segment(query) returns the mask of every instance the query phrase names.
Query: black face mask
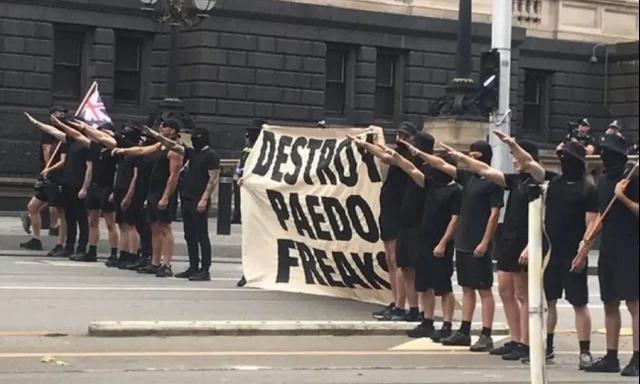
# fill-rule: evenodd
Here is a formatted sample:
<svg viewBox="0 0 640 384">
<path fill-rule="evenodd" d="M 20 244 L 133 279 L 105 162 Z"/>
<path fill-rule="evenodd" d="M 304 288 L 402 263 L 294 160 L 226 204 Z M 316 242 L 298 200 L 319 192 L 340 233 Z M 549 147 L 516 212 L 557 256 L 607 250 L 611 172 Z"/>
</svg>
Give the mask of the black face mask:
<svg viewBox="0 0 640 384">
<path fill-rule="evenodd" d="M 208 145 L 208 138 L 202 135 L 195 135 L 197 136 L 192 136 L 191 140 L 195 150 L 199 151 L 204 148 Z"/>
<path fill-rule="evenodd" d="M 479 141 L 472 144 L 470 148 L 470 152 L 477 152 L 481 154 L 481 156 L 478 160 L 486 164 L 490 165 L 492 160 L 492 150 L 491 146 L 487 143 L 483 141 Z"/>
<path fill-rule="evenodd" d="M 572 156 L 564 154 L 560 161 L 561 167 L 563 175 L 567 177 L 568 180 L 572 181 L 576 181 L 581 180 L 584 176 L 586 172 L 586 168 L 584 163 L 578 159 L 577 159 Z"/>
<path fill-rule="evenodd" d="M 601 158 L 603 162 L 605 170 L 606 175 L 611 179 L 615 179 L 622 175 L 626 169 L 627 157 L 623 155 L 605 148 L 601 154 Z"/>
</svg>

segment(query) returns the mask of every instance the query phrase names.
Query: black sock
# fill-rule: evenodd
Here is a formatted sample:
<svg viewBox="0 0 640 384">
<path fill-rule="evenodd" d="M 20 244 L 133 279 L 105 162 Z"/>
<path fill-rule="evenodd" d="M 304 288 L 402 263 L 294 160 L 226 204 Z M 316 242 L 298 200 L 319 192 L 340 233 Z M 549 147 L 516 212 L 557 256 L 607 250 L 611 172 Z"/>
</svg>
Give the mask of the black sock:
<svg viewBox="0 0 640 384">
<path fill-rule="evenodd" d="M 448 321 L 445 321 L 442 326 L 442 329 L 445 330 L 451 330 L 452 328 L 452 322 Z"/>
<path fill-rule="evenodd" d="M 425 315 L 423 311 L 421 312 L 419 312 L 418 316 L 420 317 L 418 318 L 425 319 Z"/>
<path fill-rule="evenodd" d="M 548 333 L 547 336 L 547 340 L 546 344 L 547 344 L 546 348 L 547 354 L 548 354 L 554 351 L 554 334 L 552 333 Z"/>
<path fill-rule="evenodd" d="M 111 256 L 113 257 L 117 256 L 118 250 L 117 248 L 111 248 Z"/>
<path fill-rule="evenodd" d="M 483 335 L 489 337 L 491 337 L 492 329 L 487 327 L 483 327 L 481 333 Z"/>
<path fill-rule="evenodd" d="M 639 351 L 634 351 L 632 357 L 632 361 L 636 363 L 637 365 L 639 358 Z"/>
<path fill-rule="evenodd" d="M 590 350 L 590 340 L 586 340 L 588 341 L 579 341 L 579 346 L 581 354 L 582 353 L 588 353 Z"/>
<path fill-rule="evenodd" d="M 429 319 L 425 318 L 422 323 L 422 324 L 428 328 L 434 329 L 434 321 L 433 319 Z"/>
<path fill-rule="evenodd" d="M 127 252 L 125 251 L 120 251 L 119 258 L 120 260 L 121 258 L 121 260 L 126 258 L 126 256 Z"/>
<path fill-rule="evenodd" d="M 411 315 L 413 315 L 417 316 L 419 312 L 419 308 L 417 307 L 411 307 L 409 311 L 410 316 Z"/>
<path fill-rule="evenodd" d="M 89 248 L 89 252 L 88 250 L 89 255 L 97 255 L 97 246 L 93 245 L 90 245 Z"/>
<path fill-rule="evenodd" d="M 460 327 L 459 332 L 467 336 L 471 335 L 470 334 L 471 322 L 469 321 L 462 321 Z"/>
<path fill-rule="evenodd" d="M 618 360 L 618 350 L 611 349 L 607 349 L 607 352 L 605 356 L 605 359 L 614 360 Z"/>
<path fill-rule="evenodd" d="M 387 306 L 392 309 L 395 308 L 395 302 L 392 302 Z"/>
</svg>

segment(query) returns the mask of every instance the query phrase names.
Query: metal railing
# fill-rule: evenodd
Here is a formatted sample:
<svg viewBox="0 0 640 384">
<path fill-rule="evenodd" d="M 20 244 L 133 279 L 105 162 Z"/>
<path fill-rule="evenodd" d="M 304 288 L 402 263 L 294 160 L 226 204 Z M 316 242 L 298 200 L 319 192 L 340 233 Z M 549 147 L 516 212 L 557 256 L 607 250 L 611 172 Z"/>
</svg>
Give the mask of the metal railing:
<svg viewBox="0 0 640 384">
<path fill-rule="evenodd" d="M 528 23 L 540 23 L 542 14 L 542 0 L 513 0 L 513 10 L 514 16 L 519 22 Z"/>
</svg>

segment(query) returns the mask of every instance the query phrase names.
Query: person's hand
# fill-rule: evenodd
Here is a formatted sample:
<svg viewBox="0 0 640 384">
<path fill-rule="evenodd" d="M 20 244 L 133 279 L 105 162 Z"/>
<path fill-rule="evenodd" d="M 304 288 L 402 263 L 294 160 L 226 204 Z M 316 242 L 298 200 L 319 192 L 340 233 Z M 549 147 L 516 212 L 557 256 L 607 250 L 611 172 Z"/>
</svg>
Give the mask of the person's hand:
<svg viewBox="0 0 640 384">
<path fill-rule="evenodd" d="M 446 244 L 444 244 L 441 242 L 439 242 L 434 249 L 433 252 L 434 257 L 438 258 L 442 258 L 445 256 L 446 248 Z"/>
<path fill-rule="evenodd" d="M 365 141 L 362 139 L 356 136 L 349 134 L 347 134 L 346 137 L 359 147 L 361 148 L 365 146 Z"/>
<path fill-rule="evenodd" d="M 81 188 L 78 193 L 78 199 L 82 200 L 86 198 L 87 194 L 87 190 L 85 188 Z"/>
<path fill-rule="evenodd" d="M 116 157 L 117 156 L 122 155 L 126 152 L 123 151 L 126 149 L 122 148 L 114 148 L 111 153 L 112 157 Z"/>
<path fill-rule="evenodd" d="M 380 160 L 384 163 L 390 165 L 394 164 L 398 160 L 400 156 L 398 152 L 392 149 L 388 148 L 387 149 L 384 154 L 380 157 Z"/>
<path fill-rule="evenodd" d="M 203 214 L 201 213 L 205 213 L 207 210 L 208 203 L 208 199 L 204 199 L 206 200 L 200 200 L 197 206 L 197 212 Z"/>
<path fill-rule="evenodd" d="M 398 141 L 396 141 L 400 144 L 403 144 L 408 150 L 411 155 L 411 156 L 416 157 L 418 156 L 418 149 L 409 142 L 403 139 L 398 139 Z"/>
<path fill-rule="evenodd" d="M 580 241 L 578 250 L 577 255 L 580 257 L 584 257 L 588 256 L 591 244 L 586 239 L 585 241 L 584 239 Z"/>
<path fill-rule="evenodd" d="M 584 257 L 580 255 L 578 255 L 573 259 L 570 271 L 574 273 L 579 273 L 583 271 L 587 264 L 587 257 Z"/>
<path fill-rule="evenodd" d="M 506 144 L 510 147 L 512 147 L 517 144 L 516 143 L 516 139 L 512 137 L 503 132 L 498 130 L 494 130 L 493 132 L 495 136 L 505 144 Z"/>
<path fill-rule="evenodd" d="M 528 247 L 521 252 L 518 262 L 519 264 L 524 266 L 528 265 L 528 255 L 529 257 L 528 251 Z"/>
<path fill-rule="evenodd" d="M 114 201 L 114 194 L 112 193 L 110 193 L 108 197 L 108 201 L 111 203 L 115 202 Z"/>
<path fill-rule="evenodd" d="M 131 205 L 131 200 L 133 200 L 129 197 L 125 197 L 122 201 L 121 203 L 121 207 L 123 210 L 127 210 Z"/>
<path fill-rule="evenodd" d="M 27 112 L 23 112 L 30 122 L 35 125 L 39 126 L 41 123 L 32 116 Z"/>
<path fill-rule="evenodd" d="M 49 168 L 45 168 L 47 169 L 43 169 L 40 174 L 45 178 L 47 178 L 48 177 L 50 172 Z"/>
<path fill-rule="evenodd" d="M 565 146 L 564 142 L 559 143 L 555 150 L 556 152 L 561 151 L 564 149 L 564 144 Z"/>
<path fill-rule="evenodd" d="M 625 197 L 625 193 L 626 189 L 630 182 L 630 180 L 628 179 L 623 179 L 616 184 L 614 192 L 616 197 L 619 199 L 623 199 Z"/>
<path fill-rule="evenodd" d="M 454 158 L 460 160 L 464 155 L 463 153 L 443 143 L 439 143 L 440 146 L 446 150 L 448 154 L 452 156 Z"/>
<path fill-rule="evenodd" d="M 168 199 L 167 199 L 163 197 L 163 198 L 160 199 L 158 203 L 158 208 L 159 210 L 163 210 L 167 209 L 169 203 Z"/>
<path fill-rule="evenodd" d="M 488 250 L 488 244 L 487 244 L 484 242 L 480 242 L 474 251 L 474 257 L 477 258 L 484 258 Z"/>
<path fill-rule="evenodd" d="M 238 187 L 242 187 L 243 185 L 243 177 L 239 177 L 237 181 L 237 183 Z"/>
</svg>

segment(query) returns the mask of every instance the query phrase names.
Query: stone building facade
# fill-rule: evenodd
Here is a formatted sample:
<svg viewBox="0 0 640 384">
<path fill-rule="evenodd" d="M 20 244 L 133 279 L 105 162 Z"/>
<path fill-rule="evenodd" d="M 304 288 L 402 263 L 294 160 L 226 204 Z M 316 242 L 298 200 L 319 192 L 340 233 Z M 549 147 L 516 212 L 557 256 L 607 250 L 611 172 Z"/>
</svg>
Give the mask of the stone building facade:
<svg viewBox="0 0 640 384">
<path fill-rule="evenodd" d="M 243 130 L 255 117 L 278 123 L 315 125 L 321 119 L 337 125 L 366 125 L 373 123 L 389 127 L 406 118 L 421 124 L 434 101 L 443 96 L 446 84 L 453 78 L 456 44 L 455 1 L 398 0 L 336 1 L 220 0 L 209 18 L 195 28 L 182 28 L 179 37 L 179 85 L 176 94 L 197 123 L 211 131 L 215 147 L 226 157 L 236 157 L 243 141 Z M 61 104 L 73 108 L 92 81 L 97 80 L 107 108 L 116 121 L 145 118 L 167 95 L 170 38 L 167 26 L 153 23 L 134 0 L 0 0 L 0 176 L 29 176 L 38 170 L 38 132 L 23 119 L 22 110 L 44 118 L 51 104 Z M 623 0 L 555 1 L 516 1 L 513 41 L 512 84 L 513 130 L 517 136 L 528 137 L 549 146 L 565 137 L 568 121 L 590 115 L 596 132 L 602 132 L 614 117 L 624 125 L 624 133 L 634 139 L 638 136 L 638 1 Z M 490 0 L 473 1 L 477 12 L 473 29 L 474 77 L 479 69 L 480 54 L 490 49 Z M 595 43 L 605 42 L 609 65 L 605 90 L 604 49 L 597 49 L 598 63 L 590 62 Z"/>
</svg>

